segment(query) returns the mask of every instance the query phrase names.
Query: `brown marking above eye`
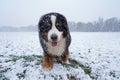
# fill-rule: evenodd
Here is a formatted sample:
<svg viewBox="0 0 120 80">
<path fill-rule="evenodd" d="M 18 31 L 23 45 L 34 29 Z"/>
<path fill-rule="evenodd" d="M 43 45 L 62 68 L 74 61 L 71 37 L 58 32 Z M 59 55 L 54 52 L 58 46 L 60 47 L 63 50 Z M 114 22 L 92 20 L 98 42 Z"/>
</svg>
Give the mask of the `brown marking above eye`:
<svg viewBox="0 0 120 80">
<path fill-rule="evenodd" d="M 56 26 L 61 26 L 61 23 L 58 23 L 57 21 Z"/>
<path fill-rule="evenodd" d="M 42 34 L 46 36 L 49 34 L 45 32 L 45 33 Z"/>
<path fill-rule="evenodd" d="M 49 23 L 47 23 L 47 26 L 51 26 L 51 24 Z"/>
</svg>

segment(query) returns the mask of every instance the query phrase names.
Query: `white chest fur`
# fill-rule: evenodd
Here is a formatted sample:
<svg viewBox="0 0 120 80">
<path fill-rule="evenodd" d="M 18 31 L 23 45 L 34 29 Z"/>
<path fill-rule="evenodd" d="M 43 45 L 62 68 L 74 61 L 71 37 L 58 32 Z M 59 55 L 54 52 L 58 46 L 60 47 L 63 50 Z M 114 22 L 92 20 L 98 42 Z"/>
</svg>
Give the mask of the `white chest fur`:
<svg viewBox="0 0 120 80">
<path fill-rule="evenodd" d="M 57 44 L 58 45 L 54 47 L 50 45 L 52 44 L 48 42 L 46 42 L 47 50 L 49 53 L 50 54 L 58 56 L 61 56 L 63 53 L 65 49 L 65 39 L 60 40 Z"/>
</svg>

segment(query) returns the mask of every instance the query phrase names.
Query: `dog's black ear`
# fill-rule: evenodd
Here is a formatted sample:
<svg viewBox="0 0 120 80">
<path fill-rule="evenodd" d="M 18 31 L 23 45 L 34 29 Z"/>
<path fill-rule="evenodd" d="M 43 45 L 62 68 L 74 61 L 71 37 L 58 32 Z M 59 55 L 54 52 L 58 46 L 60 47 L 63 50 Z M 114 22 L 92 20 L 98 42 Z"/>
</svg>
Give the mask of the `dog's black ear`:
<svg viewBox="0 0 120 80">
<path fill-rule="evenodd" d="M 66 37 L 69 32 L 67 23 L 66 25 L 65 23 L 64 26 L 63 33 L 64 31 L 63 36 Z"/>
<path fill-rule="evenodd" d="M 41 27 L 43 23 L 42 19 L 43 21 L 43 16 L 39 19 L 38 26 L 38 31 L 41 32 L 41 28 L 43 27 Z"/>
<path fill-rule="evenodd" d="M 67 19 L 63 16 L 62 22 L 64 27 L 64 31 L 63 29 L 64 33 L 65 34 L 63 34 L 65 38 L 69 32 L 68 24 Z"/>
</svg>

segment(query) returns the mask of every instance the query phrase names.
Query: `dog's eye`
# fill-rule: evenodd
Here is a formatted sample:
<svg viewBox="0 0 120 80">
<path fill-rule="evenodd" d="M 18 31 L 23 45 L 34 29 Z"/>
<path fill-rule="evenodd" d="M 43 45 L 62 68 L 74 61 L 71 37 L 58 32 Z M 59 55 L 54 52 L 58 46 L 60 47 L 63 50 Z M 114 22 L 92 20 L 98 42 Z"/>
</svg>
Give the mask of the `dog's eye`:
<svg viewBox="0 0 120 80">
<path fill-rule="evenodd" d="M 62 27 L 61 26 L 57 26 L 57 29 L 60 31 L 62 31 Z"/>
<path fill-rule="evenodd" d="M 42 26 L 41 29 L 42 32 L 48 32 L 51 28 L 51 27 L 44 25 L 46 26 Z"/>
<path fill-rule="evenodd" d="M 62 23 L 58 22 L 57 24 L 56 22 L 56 26 L 59 31 L 62 31 Z"/>
</svg>

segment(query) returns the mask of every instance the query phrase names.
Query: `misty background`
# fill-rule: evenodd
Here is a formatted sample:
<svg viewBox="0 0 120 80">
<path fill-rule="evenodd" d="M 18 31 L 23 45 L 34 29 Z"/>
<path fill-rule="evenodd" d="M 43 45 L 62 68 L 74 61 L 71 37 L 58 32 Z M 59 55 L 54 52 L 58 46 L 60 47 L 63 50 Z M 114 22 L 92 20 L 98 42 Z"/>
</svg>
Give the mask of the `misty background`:
<svg viewBox="0 0 120 80">
<path fill-rule="evenodd" d="M 33 32 L 38 30 L 37 25 L 39 20 L 42 15 L 51 12 L 57 12 L 63 14 L 67 18 L 70 31 L 89 32 L 119 32 L 120 30 L 120 0 L 73 0 L 62 0 L 56 1 L 58 0 L 18 0 L 20 1 L 14 0 L 0 0 L 0 32 L 14 32 L 12 31 L 19 32 Z"/>
</svg>

